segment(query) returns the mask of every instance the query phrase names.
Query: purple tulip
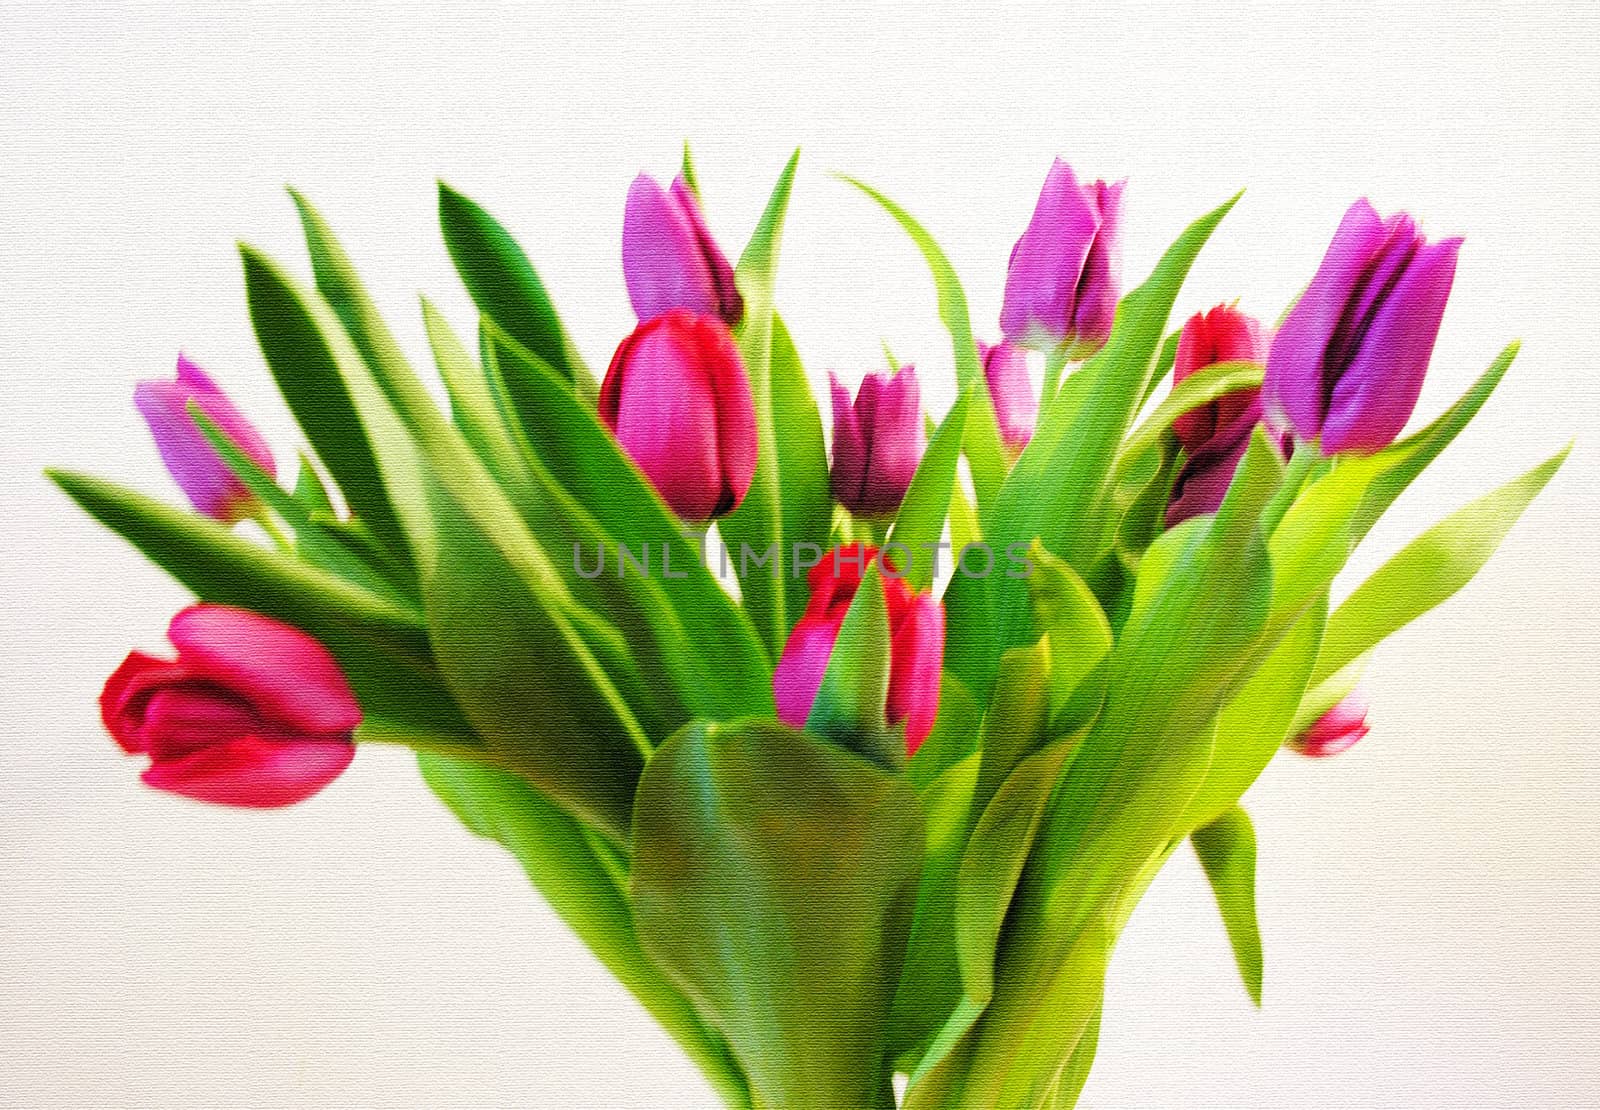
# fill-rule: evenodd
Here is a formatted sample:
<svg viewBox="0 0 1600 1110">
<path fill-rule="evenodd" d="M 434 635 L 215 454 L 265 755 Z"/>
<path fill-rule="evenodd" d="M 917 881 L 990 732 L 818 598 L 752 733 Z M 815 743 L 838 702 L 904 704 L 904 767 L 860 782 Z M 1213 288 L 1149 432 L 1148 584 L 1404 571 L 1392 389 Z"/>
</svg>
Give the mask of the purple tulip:
<svg viewBox="0 0 1600 1110">
<path fill-rule="evenodd" d="M 1369 727 L 1366 721 L 1369 705 L 1366 694 L 1358 687 L 1301 733 L 1289 741 L 1288 746 L 1300 754 L 1312 757 L 1327 757 L 1345 751 L 1369 733 Z"/>
<path fill-rule="evenodd" d="M 854 544 L 832 550 L 808 575 L 811 596 L 806 609 L 787 640 L 772 679 L 779 719 L 799 729 L 805 724 L 820 687 L 841 626 L 867 569 L 879 555 L 876 547 Z M 899 577 L 881 576 L 890 627 L 890 674 L 884 716 L 890 726 L 904 722 L 907 753 L 912 755 L 932 731 L 937 715 L 944 643 L 944 611 L 941 603 L 928 593 L 913 593 Z"/>
<path fill-rule="evenodd" d="M 250 515 L 257 502 L 204 437 L 187 408 L 191 401 L 252 460 L 269 475 L 276 473 L 274 460 L 266 441 L 204 372 L 180 352 L 175 381 L 146 380 L 135 386 L 134 402 L 148 424 L 160 454 L 170 473 L 199 511 L 228 524 Z"/>
<path fill-rule="evenodd" d="M 1110 335 L 1120 286 L 1120 204 L 1125 182 L 1079 184 L 1070 167 L 1058 157 L 1049 171 L 1030 223 L 1014 247 L 1009 262 L 1000 324 L 1006 338 L 1017 344 L 1049 350 L 1065 345 L 1067 358 L 1083 358 L 1102 347 Z"/>
<path fill-rule="evenodd" d="M 675 309 L 640 324 L 616 351 L 600 390 L 597 406 L 600 417 L 667 503 L 679 516 L 692 521 L 705 521 L 732 511 L 743 499 L 754 476 L 758 448 L 753 401 L 743 364 L 728 328 L 717 318 Z"/>
<path fill-rule="evenodd" d="M 630 301 L 638 318 L 643 322 L 676 308 L 721 318 L 730 328 L 738 324 L 743 315 L 743 302 L 727 259 L 710 235 L 696 195 L 680 174 L 666 191 L 651 177 L 641 173 L 630 186 L 626 204 L 622 240 L 623 270 Z"/>
<path fill-rule="evenodd" d="M 924 449 L 920 392 L 914 369 L 908 365 L 893 373 L 868 373 L 862 383 L 852 406 L 848 390 L 830 373 L 834 426 L 831 484 L 834 498 L 854 513 L 870 517 L 882 517 L 896 512 L 909 487 Z"/>
<path fill-rule="evenodd" d="M 178 658 L 165 661 L 134 651 L 106 682 L 100 701 L 103 723 L 126 752 L 146 755 L 152 760 L 142 779 L 155 788 L 217 804 L 269 808 L 296 803 L 318 792 L 346 768 L 355 754 L 351 736 L 363 714 L 342 672 L 326 648 L 302 631 L 256 613 L 202 603 L 183 610 L 172 619 L 168 634 Z"/>
<path fill-rule="evenodd" d="M 1035 429 L 1038 411 L 1038 398 L 1029 378 L 1025 349 L 1005 341 L 992 346 L 979 342 L 979 351 L 989 392 L 995 411 L 1003 442 L 1015 453 L 1026 447 Z"/>
<path fill-rule="evenodd" d="M 1168 528 L 1195 516 L 1217 511 L 1256 426 L 1261 420 L 1263 409 L 1259 388 L 1233 392 L 1175 419 L 1172 428 L 1185 453 L 1185 463 L 1176 478 L 1166 514 Z M 1267 352 L 1259 321 L 1226 304 L 1189 318 L 1181 332 L 1174 362 L 1174 385 L 1197 371 L 1225 361 L 1261 361 Z"/>
<path fill-rule="evenodd" d="M 1319 439 L 1325 456 L 1344 452 L 1371 453 L 1395 441 L 1413 411 L 1427 369 L 1453 279 L 1461 238 L 1427 243 L 1408 214 L 1398 213 L 1384 221 L 1364 197 L 1348 209 L 1313 280 L 1274 336 L 1263 389 L 1269 413 L 1289 423 L 1302 440 Z"/>
</svg>

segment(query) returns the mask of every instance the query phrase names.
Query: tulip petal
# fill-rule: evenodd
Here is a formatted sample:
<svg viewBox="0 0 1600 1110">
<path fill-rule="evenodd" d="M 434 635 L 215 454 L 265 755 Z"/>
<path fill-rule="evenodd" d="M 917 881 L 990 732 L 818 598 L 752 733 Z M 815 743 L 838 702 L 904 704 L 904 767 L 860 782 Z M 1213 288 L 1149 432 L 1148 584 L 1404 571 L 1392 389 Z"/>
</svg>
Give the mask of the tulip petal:
<svg viewBox="0 0 1600 1110">
<path fill-rule="evenodd" d="M 837 619 L 806 616 L 797 623 L 789 636 L 773 673 L 773 689 L 779 720 L 796 728 L 803 728 L 821 686 L 832 651 L 842 625 L 844 613 L 842 608 Z"/>
<path fill-rule="evenodd" d="M 1121 281 L 1121 254 L 1120 231 L 1122 195 L 1126 182 L 1120 181 L 1110 185 L 1098 181 L 1084 188 L 1086 193 L 1092 191 L 1099 220 L 1075 290 L 1072 312 L 1072 331 L 1076 339 L 1075 352 L 1086 356 L 1105 344 L 1111 334 Z"/>
<path fill-rule="evenodd" d="M 645 322 L 678 307 L 699 314 L 717 314 L 721 308 L 714 276 L 702 253 L 692 221 L 679 204 L 649 176 L 641 173 L 631 184 L 626 201 L 622 239 L 623 273 L 630 301 L 638 318 Z"/>
<path fill-rule="evenodd" d="M 835 499 L 847 506 L 860 503 L 864 493 L 868 470 L 868 448 L 859 419 L 857 409 L 846 386 L 830 371 L 829 378 L 833 417 L 831 487 Z"/>
<path fill-rule="evenodd" d="M 1063 341 L 1071 330 L 1076 292 L 1101 221 L 1098 210 L 1079 185 L 1069 165 L 1057 157 L 1049 171 L 1027 228 L 1014 246 L 1008 267 L 1000 325 L 1007 339 L 1024 346 L 1053 347 Z"/>
<path fill-rule="evenodd" d="M 244 700 L 213 684 L 193 680 L 163 685 L 150 696 L 144 710 L 141 734 L 152 760 L 160 762 L 181 757 L 203 748 L 248 735 L 258 735 L 271 725 Z"/>
<path fill-rule="evenodd" d="M 1386 299 L 1380 304 L 1354 358 L 1335 384 L 1323 430 L 1322 449 L 1326 455 L 1346 451 L 1369 452 L 1381 449 L 1399 436 L 1415 407 L 1431 357 L 1454 276 L 1461 239 L 1455 238 L 1419 247 Z"/>
<path fill-rule="evenodd" d="M 335 659 L 317 640 L 297 629 L 252 612 L 218 605 L 202 604 L 184 609 L 172 619 L 167 635 L 178 650 L 180 663 L 195 677 L 210 680 L 237 693 L 285 731 L 323 736 L 349 734 L 361 721 L 361 710 Z"/>
<path fill-rule="evenodd" d="M 943 606 L 930 595 L 916 595 L 907 607 L 903 617 L 892 624 L 891 667 L 886 716 L 890 724 L 904 721 L 907 753 L 912 755 L 932 731 L 938 712 L 945 630 Z"/>
<path fill-rule="evenodd" d="M 1325 355 L 1344 314 L 1385 237 L 1385 225 L 1366 198 L 1361 198 L 1347 210 L 1312 281 L 1291 310 L 1273 338 L 1262 386 L 1268 413 L 1275 422 L 1290 424 L 1302 439 L 1313 439 L 1321 435 L 1329 386 L 1325 379 Z"/>
<path fill-rule="evenodd" d="M 687 219 L 695 238 L 699 254 L 705 262 L 710 276 L 718 307 L 716 313 L 730 328 L 737 326 L 743 315 L 743 300 L 737 286 L 733 269 L 722 251 L 711 235 L 697 197 L 680 173 L 672 183 L 669 193 Z"/>
<path fill-rule="evenodd" d="M 1003 441 L 1013 451 L 1021 451 L 1030 440 L 1037 424 L 1038 398 L 1029 376 L 1025 350 L 1003 340 L 994 346 L 980 343 L 979 350 L 987 385 Z"/>
<path fill-rule="evenodd" d="M 315 794 L 345 770 L 355 755 L 355 745 L 343 740 L 321 739 L 274 740 L 247 735 L 173 759 L 156 761 L 142 775 L 144 782 L 155 788 L 211 803 L 256 808 L 273 808 L 294 804 Z"/>
<path fill-rule="evenodd" d="M 177 663 L 135 651 L 130 653 L 106 681 L 99 700 L 103 724 L 121 748 L 131 754 L 143 753 L 146 749 L 140 725 L 145 706 L 151 694 L 162 682 L 184 674 L 183 668 Z"/>
</svg>

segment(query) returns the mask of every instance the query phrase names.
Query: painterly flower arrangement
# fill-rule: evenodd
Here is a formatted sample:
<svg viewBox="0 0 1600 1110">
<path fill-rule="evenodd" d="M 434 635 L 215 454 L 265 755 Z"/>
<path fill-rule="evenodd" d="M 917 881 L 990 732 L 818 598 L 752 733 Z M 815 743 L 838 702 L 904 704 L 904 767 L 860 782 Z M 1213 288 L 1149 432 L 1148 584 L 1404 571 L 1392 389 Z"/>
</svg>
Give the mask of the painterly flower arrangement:
<svg viewBox="0 0 1600 1110">
<path fill-rule="evenodd" d="M 412 746 L 426 782 L 468 827 L 512 852 L 549 903 L 693 1058 L 730 1107 L 1065 1107 L 1074 1105 L 1096 1051 L 1107 959 L 1127 916 L 1170 853 L 1190 841 L 1211 881 L 1247 989 L 1259 1002 L 1263 963 L 1254 905 L 1255 834 L 1238 800 L 1279 748 L 1328 757 L 1366 736 L 1368 704 L 1357 680 L 1377 643 L 1466 584 L 1563 460 L 1561 452 L 1431 527 L 1335 605 L 1329 589 L 1356 543 L 1483 405 L 1516 354 L 1509 346 L 1457 404 L 1405 436 L 1441 323 L 1462 240 L 1425 238 L 1411 218 L 1352 205 L 1309 283 L 1275 327 L 1223 303 L 1168 331 L 1180 284 L 1233 200 L 1190 224 L 1137 288 L 1122 289 L 1123 182 L 1084 184 L 1058 159 L 1011 255 L 997 334 L 975 337 L 962 287 L 933 237 L 896 203 L 852 181 L 902 226 L 928 262 L 952 345 L 957 401 L 936 422 L 923 412 L 917 369 L 892 362 L 852 391 L 831 374 L 832 450 L 796 346 L 774 304 L 779 243 L 798 158 L 790 161 L 736 266 L 712 237 L 689 156 L 668 189 L 642 174 L 628 191 L 622 229 L 623 279 L 639 322 L 595 381 L 523 249 L 482 207 L 441 185 L 440 218 L 446 246 L 481 316 L 471 345 L 425 299 L 421 307 L 448 410 L 405 358 L 322 216 L 296 193 L 315 280 L 310 289 L 256 249 L 242 248 L 248 308 L 265 358 L 310 447 L 284 485 L 268 444 L 204 371 L 180 354 L 175 380 L 141 383 L 134 399 L 195 514 L 95 478 L 52 471 L 63 490 L 199 596 L 169 626 L 173 658 L 132 652 L 104 686 L 102 719 L 154 788 L 216 804 L 273 808 L 304 800 L 345 772 L 361 742 Z"/>
</svg>

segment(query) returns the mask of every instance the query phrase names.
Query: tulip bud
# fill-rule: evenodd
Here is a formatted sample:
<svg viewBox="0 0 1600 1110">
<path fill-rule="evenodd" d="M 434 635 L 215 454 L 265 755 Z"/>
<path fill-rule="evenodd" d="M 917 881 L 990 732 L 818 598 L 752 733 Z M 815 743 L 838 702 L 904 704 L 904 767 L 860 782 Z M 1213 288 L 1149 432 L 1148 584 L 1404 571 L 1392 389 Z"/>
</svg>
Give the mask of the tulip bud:
<svg viewBox="0 0 1600 1110">
<path fill-rule="evenodd" d="M 218 804 L 264 808 L 285 806 L 311 797 L 339 775 L 354 757 L 353 734 L 362 712 L 335 660 L 320 643 L 299 630 L 256 613 L 202 603 L 179 612 L 167 632 L 178 654 L 172 662 L 133 652 L 106 682 L 100 701 L 104 724 L 125 752 L 148 755 L 152 763 L 141 777 L 152 787 Z"/>
<path fill-rule="evenodd" d="M 924 440 L 919 387 L 913 367 L 908 365 L 893 374 L 869 373 L 864 379 L 852 405 L 848 390 L 830 373 L 834 425 L 831 485 L 834 498 L 854 513 L 870 517 L 883 517 L 896 512 L 910 485 L 923 452 Z"/>
<path fill-rule="evenodd" d="M 1110 335 L 1120 286 L 1120 204 L 1125 182 L 1079 184 L 1070 167 L 1058 157 L 1049 172 L 1029 225 L 1013 248 L 1009 262 L 1000 323 L 1006 338 L 1017 344 L 1049 350 L 1065 345 L 1067 358 L 1083 358 L 1102 347 Z"/>
<path fill-rule="evenodd" d="M 1030 440 L 1036 425 L 1038 410 L 1038 396 L 1029 379 L 1025 350 L 1003 340 L 994 346 L 979 343 L 979 351 L 989 392 L 995 411 L 1003 442 L 1014 453 L 1020 453 Z"/>
<path fill-rule="evenodd" d="M 648 175 L 640 174 L 629 189 L 625 211 L 622 244 L 624 276 L 631 304 L 641 322 L 676 308 L 721 318 L 730 328 L 738 324 L 743 315 L 743 302 L 736 285 L 732 267 L 709 233 L 696 195 L 680 174 L 665 191 Z"/>
<path fill-rule="evenodd" d="M 1311 757 L 1326 757 L 1345 751 L 1368 734 L 1369 728 L 1366 722 L 1369 704 L 1364 692 L 1359 687 L 1288 743 L 1289 747 L 1300 754 Z"/>
<path fill-rule="evenodd" d="M 797 728 L 804 727 L 823 680 L 831 653 L 849 608 L 867 568 L 879 556 L 876 548 L 854 543 L 831 552 L 807 575 L 812 597 L 788 639 L 772 676 L 779 719 Z M 944 641 L 944 609 L 931 594 L 914 594 L 900 578 L 881 575 L 890 627 L 890 676 L 884 716 L 890 726 L 904 722 L 907 754 L 913 754 L 931 732 L 937 715 Z"/>
<path fill-rule="evenodd" d="M 266 441 L 204 372 L 180 352 L 175 381 L 147 380 L 136 385 L 133 400 L 147 423 L 163 460 L 172 476 L 200 512 L 228 524 L 250 515 L 257 502 L 210 444 L 192 417 L 187 406 L 192 402 L 251 459 L 270 475 L 275 472 L 275 463 Z"/>
<path fill-rule="evenodd" d="M 742 500 L 752 481 L 757 461 L 757 438 L 753 402 L 744 367 L 728 328 L 717 318 L 675 309 L 640 324 L 618 347 L 601 387 L 597 405 L 600 417 L 667 503 L 681 517 L 699 523 L 732 511 Z"/>
<path fill-rule="evenodd" d="M 1259 388 L 1237 391 L 1179 416 L 1171 426 L 1185 453 L 1185 462 L 1176 479 L 1166 515 L 1168 528 L 1197 515 L 1214 512 L 1220 505 L 1239 462 L 1248 447 L 1251 434 L 1263 415 Z M 1174 362 L 1174 385 L 1194 372 L 1219 363 L 1234 361 L 1262 361 L 1267 351 L 1258 321 L 1226 304 L 1189 318 L 1181 332 Z"/>
<path fill-rule="evenodd" d="M 1325 456 L 1343 452 L 1372 453 L 1397 439 L 1416 404 L 1453 279 L 1461 238 L 1427 243 L 1408 214 L 1399 213 L 1383 221 L 1364 197 L 1348 209 L 1313 280 L 1278 329 L 1268 358 L 1264 394 L 1269 414 L 1290 424 L 1301 439 L 1319 439 Z"/>
</svg>

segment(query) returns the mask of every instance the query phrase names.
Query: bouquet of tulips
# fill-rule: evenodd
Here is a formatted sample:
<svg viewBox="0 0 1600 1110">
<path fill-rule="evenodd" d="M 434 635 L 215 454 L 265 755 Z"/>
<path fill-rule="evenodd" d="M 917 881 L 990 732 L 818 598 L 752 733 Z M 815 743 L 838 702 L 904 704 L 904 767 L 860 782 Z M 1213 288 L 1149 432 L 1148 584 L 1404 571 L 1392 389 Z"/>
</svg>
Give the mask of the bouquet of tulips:
<svg viewBox="0 0 1600 1110">
<path fill-rule="evenodd" d="M 1084 183 L 1057 160 L 1010 258 L 996 342 L 979 342 L 950 262 L 914 217 L 867 185 L 851 182 L 903 227 L 928 263 L 952 346 L 957 400 L 936 422 L 922 412 L 914 368 L 869 374 L 855 395 L 833 379 L 831 445 L 774 292 L 793 159 L 735 266 L 717 246 L 688 155 L 669 189 L 641 175 L 627 193 L 622 272 L 638 321 L 597 383 L 523 249 L 480 205 L 441 185 L 442 236 L 479 313 L 476 337 L 462 338 L 426 299 L 421 307 L 449 411 L 403 354 L 322 215 L 297 193 L 315 288 L 249 247 L 242 250 L 249 311 L 264 357 L 310 446 L 290 484 L 253 426 L 199 367 L 180 355 L 176 380 L 143 383 L 134 398 L 196 514 L 78 473 L 51 474 L 69 496 L 199 595 L 171 624 L 172 659 L 133 652 L 104 686 L 103 722 L 154 787 L 216 804 L 268 807 L 304 800 L 342 773 L 363 741 L 414 747 L 425 782 L 468 827 L 513 852 L 545 899 L 693 1058 L 731 1108 L 1072 1107 L 1095 1055 L 1107 961 L 1122 925 L 1165 859 L 1188 840 L 1208 873 L 1247 990 L 1259 1001 L 1263 961 L 1254 908 L 1255 835 L 1237 801 L 1280 747 L 1327 757 L 1367 732 L 1358 678 L 1374 645 L 1463 586 L 1562 462 L 1560 453 L 1431 527 L 1335 606 L 1329 585 L 1373 523 L 1481 408 L 1516 354 L 1509 346 L 1457 404 L 1405 437 L 1454 276 L 1460 239 L 1427 240 L 1410 217 L 1350 206 L 1310 282 L 1273 328 L 1225 303 L 1168 330 L 1180 285 L 1233 199 L 1186 227 L 1141 285 L 1121 291 L 1122 184 Z"/>
</svg>

